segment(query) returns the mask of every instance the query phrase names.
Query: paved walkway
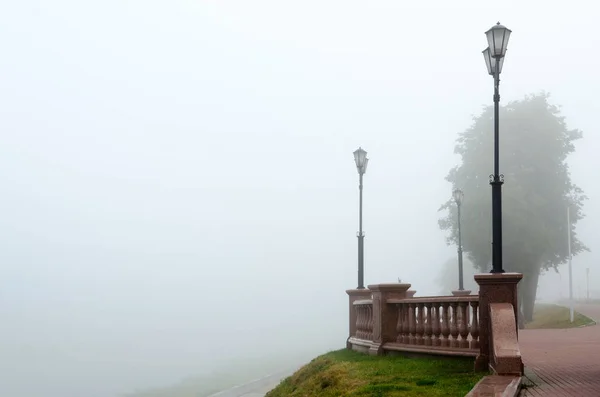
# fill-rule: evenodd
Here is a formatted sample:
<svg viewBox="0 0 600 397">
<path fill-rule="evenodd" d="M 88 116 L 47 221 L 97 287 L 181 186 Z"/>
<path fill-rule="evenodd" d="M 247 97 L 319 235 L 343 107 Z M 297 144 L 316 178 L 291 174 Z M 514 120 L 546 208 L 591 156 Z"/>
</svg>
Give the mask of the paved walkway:
<svg viewBox="0 0 600 397">
<path fill-rule="evenodd" d="M 519 330 L 519 344 L 526 369 L 527 383 L 532 383 L 536 386 L 526 388 L 521 392 L 521 396 L 535 396 L 556 397 L 560 396 L 595 397 L 600 397 L 600 325 L 560 330 Z M 575 310 L 595 320 L 600 321 L 600 305 L 577 305 Z"/>
<path fill-rule="evenodd" d="M 266 393 L 274 388 L 286 377 L 290 375 L 288 371 L 281 373 L 273 374 L 257 380 L 211 395 L 210 397 L 264 397 Z"/>
</svg>

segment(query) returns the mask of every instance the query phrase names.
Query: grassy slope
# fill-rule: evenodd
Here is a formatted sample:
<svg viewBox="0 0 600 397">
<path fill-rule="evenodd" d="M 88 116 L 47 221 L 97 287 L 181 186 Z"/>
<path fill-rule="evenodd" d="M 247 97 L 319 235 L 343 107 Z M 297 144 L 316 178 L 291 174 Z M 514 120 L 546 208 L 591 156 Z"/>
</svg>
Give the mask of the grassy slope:
<svg viewBox="0 0 600 397">
<path fill-rule="evenodd" d="M 421 396 L 425 397 L 448 396 L 465 396 L 486 373 L 474 373 L 473 368 L 473 359 L 452 359 L 408 358 L 400 356 L 370 356 L 344 349 L 326 354 L 315 359 L 285 380 L 276 388 L 267 394 L 267 397 L 342 396 Z"/>
<path fill-rule="evenodd" d="M 526 324 L 525 329 L 550 329 L 571 328 L 594 323 L 591 319 L 578 312 L 574 312 L 574 322 L 570 324 L 570 313 L 569 308 L 557 305 L 549 304 L 536 304 L 533 318 L 533 322 Z"/>
</svg>

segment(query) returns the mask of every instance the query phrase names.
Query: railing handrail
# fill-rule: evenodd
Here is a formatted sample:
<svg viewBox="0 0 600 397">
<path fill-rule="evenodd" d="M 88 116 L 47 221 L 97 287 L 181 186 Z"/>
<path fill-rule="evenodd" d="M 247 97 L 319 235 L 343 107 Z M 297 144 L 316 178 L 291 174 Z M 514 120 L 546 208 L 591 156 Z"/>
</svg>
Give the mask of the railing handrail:
<svg viewBox="0 0 600 397">
<path fill-rule="evenodd" d="M 353 305 L 369 305 L 373 303 L 373 300 L 371 299 L 366 299 L 362 300 L 357 300 L 353 302 Z"/>
<path fill-rule="evenodd" d="M 411 304 L 420 303 L 442 303 L 465 302 L 479 302 L 479 295 L 469 295 L 467 296 L 448 296 L 426 297 L 417 297 L 401 299 L 388 299 L 387 303 L 394 304 L 413 303 Z"/>
</svg>

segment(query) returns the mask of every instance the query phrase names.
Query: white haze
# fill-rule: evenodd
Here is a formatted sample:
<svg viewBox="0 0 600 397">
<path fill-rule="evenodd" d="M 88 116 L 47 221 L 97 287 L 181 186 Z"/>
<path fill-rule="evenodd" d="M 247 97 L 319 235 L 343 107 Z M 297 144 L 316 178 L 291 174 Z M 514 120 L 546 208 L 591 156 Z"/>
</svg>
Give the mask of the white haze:
<svg viewBox="0 0 600 397">
<path fill-rule="evenodd" d="M 487 46 L 483 32 L 498 20 L 514 30 L 501 81 L 502 103 L 545 89 L 562 105 L 569 127 L 582 129 L 585 135 L 570 161 L 574 179 L 590 196 L 578 233 L 593 251 L 573 259 L 578 286 L 590 266 L 592 281 L 600 282 L 596 220 L 600 213 L 595 173 L 599 166 L 597 125 L 600 58 L 592 3 L 582 1 L 424 2 L 373 1 L 151 1 L 147 0 L 65 1 L 2 0 L 0 10 L 0 328 L 0 395 L 26 397 L 111 397 L 137 389 L 172 384 L 185 377 L 202 374 L 236 360 L 259 360 L 284 352 L 317 352 L 344 346 L 347 325 L 345 289 L 356 287 L 357 175 L 351 152 L 361 145 L 371 158 L 365 179 L 366 283 L 409 281 L 420 294 L 439 294 L 435 279 L 445 261 L 456 254 L 437 227 L 438 207 L 451 193 L 444 175 L 459 159 L 452 153 L 456 134 L 469 126 L 473 114 L 492 101 L 492 85 L 480 52 Z M 565 274 L 544 287 L 548 294 L 567 287 Z"/>
</svg>

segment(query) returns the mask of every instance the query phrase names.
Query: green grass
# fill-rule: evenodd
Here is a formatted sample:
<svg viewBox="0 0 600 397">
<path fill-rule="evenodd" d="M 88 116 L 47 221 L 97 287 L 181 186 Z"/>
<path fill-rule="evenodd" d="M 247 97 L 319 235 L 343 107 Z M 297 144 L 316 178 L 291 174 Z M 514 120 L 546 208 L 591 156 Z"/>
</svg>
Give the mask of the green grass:
<svg viewBox="0 0 600 397">
<path fill-rule="evenodd" d="M 557 329 L 572 328 L 592 324 L 593 320 L 576 311 L 574 314 L 574 322 L 570 323 L 570 312 L 569 308 L 552 304 L 536 304 L 533 317 L 533 321 L 525 325 L 525 329 Z"/>
<path fill-rule="evenodd" d="M 313 360 L 291 376 L 282 381 L 280 385 L 266 395 L 266 397 L 294 397 L 317 396 L 325 397 L 342 396 L 349 397 L 418 396 L 429 397 L 444 396 L 449 397 L 466 395 L 481 378 L 488 373 L 474 373 L 474 360 L 467 358 L 444 359 L 422 358 L 408 358 L 401 356 L 371 356 L 345 349 L 328 353 Z"/>
</svg>

